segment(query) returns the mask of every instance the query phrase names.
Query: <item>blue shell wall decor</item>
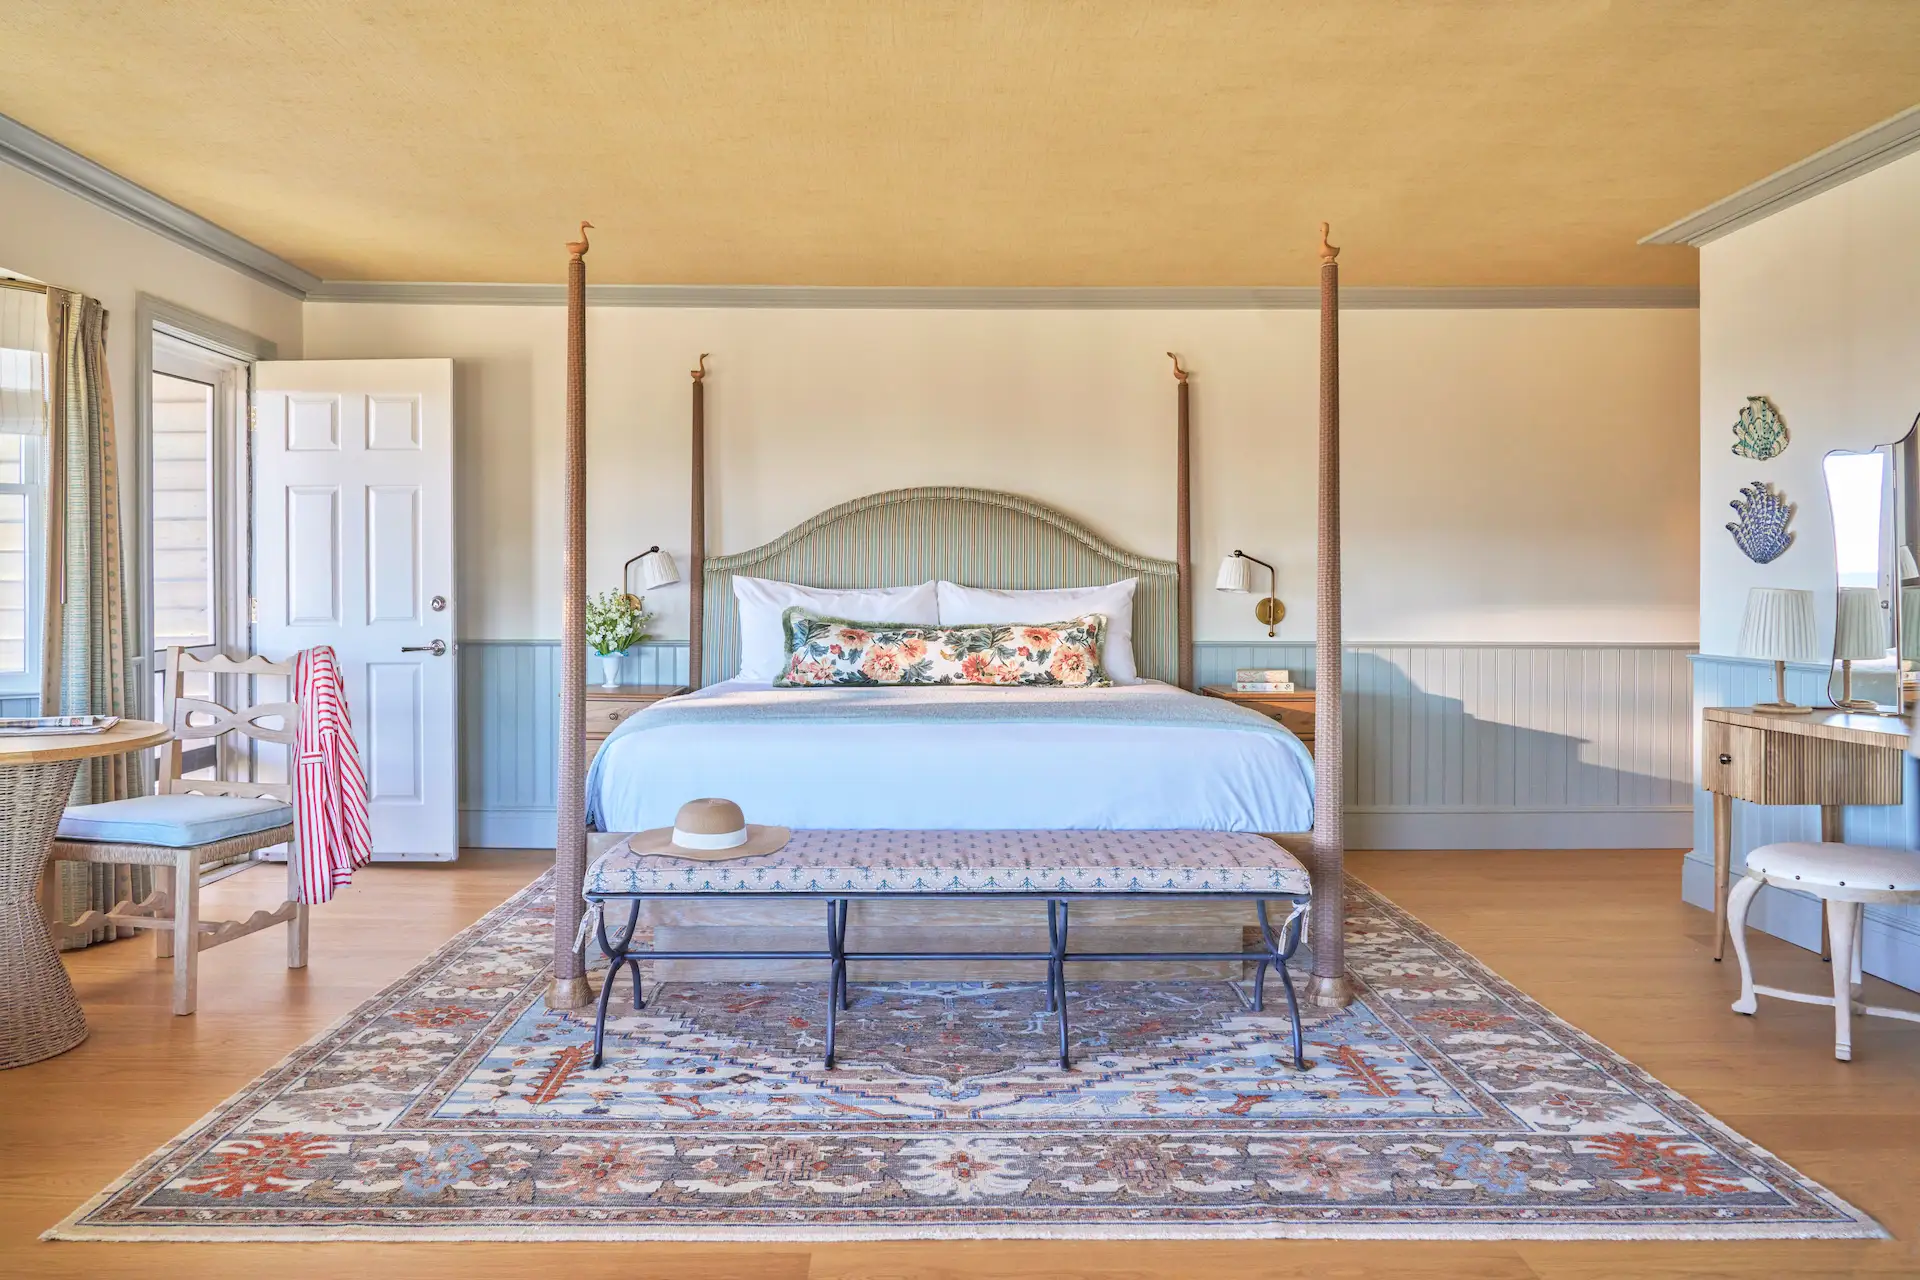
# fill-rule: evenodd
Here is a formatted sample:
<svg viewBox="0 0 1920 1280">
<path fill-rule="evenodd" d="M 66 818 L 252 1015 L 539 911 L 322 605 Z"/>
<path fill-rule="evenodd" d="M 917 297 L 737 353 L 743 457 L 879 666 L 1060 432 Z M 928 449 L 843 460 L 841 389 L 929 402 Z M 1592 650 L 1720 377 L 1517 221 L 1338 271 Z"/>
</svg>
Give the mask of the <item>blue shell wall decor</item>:
<svg viewBox="0 0 1920 1280">
<path fill-rule="evenodd" d="M 1769 460 L 1783 453 L 1789 442 L 1789 434 L 1784 419 L 1766 396 L 1750 396 L 1732 429 L 1737 438 L 1732 450 L 1733 455 L 1757 461 Z"/>
<path fill-rule="evenodd" d="M 1765 482 L 1757 480 L 1739 490 L 1742 498 L 1729 503 L 1738 519 L 1726 525 L 1741 551 L 1757 564 L 1771 563 L 1787 550 L 1796 536 L 1787 528 L 1796 509 Z"/>
</svg>

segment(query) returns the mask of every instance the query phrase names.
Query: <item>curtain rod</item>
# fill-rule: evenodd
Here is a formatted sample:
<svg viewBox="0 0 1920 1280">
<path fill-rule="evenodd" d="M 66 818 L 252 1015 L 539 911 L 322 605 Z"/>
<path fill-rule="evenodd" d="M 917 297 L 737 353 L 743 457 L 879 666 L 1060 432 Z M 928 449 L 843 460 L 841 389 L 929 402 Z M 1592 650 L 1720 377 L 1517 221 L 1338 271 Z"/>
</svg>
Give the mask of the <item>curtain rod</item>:
<svg viewBox="0 0 1920 1280">
<path fill-rule="evenodd" d="M 10 278 L 0 277 L 0 287 L 3 287 L 44 294 L 48 291 L 48 286 Z"/>
</svg>

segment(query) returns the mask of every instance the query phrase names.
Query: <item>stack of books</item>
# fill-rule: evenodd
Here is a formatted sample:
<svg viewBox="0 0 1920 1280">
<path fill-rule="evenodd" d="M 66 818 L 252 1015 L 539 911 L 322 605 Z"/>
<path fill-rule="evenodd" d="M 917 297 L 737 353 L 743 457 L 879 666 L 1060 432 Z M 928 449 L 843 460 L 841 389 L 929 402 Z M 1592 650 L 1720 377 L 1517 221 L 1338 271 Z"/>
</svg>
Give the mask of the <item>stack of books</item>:
<svg viewBox="0 0 1920 1280">
<path fill-rule="evenodd" d="M 1291 679 L 1291 672 L 1286 669 L 1237 669 L 1235 675 L 1234 690 L 1240 692 L 1290 693 L 1295 691 L 1295 686 Z"/>
</svg>

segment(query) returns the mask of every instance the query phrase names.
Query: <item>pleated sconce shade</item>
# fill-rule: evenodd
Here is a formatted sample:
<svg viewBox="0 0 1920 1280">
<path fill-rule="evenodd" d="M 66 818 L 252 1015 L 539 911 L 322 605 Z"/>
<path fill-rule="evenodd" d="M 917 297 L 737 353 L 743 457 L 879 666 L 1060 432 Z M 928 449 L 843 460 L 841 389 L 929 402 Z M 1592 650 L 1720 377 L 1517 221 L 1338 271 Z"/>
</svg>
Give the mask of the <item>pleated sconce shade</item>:
<svg viewBox="0 0 1920 1280">
<path fill-rule="evenodd" d="M 1840 588 L 1837 613 L 1834 660 L 1862 661 L 1883 659 L 1887 656 L 1888 640 L 1887 611 L 1882 608 L 1878 590 L 1870 587 Z"/>
<path fill-rule="evenodd" d="M 641 585 L 644 591 L 679 582 L 679 576 L 676 564 L 668 552 L 660 550 L 649 553 L 640 558 Z"/>
<path fill-rule="evenodd" d="M 1251 564 L 1246 558 L 1236 555 L 1230 555 L 1222 559 L 1216 579 L 1216 589 L 1225 592 L 1250 592 L 1252 587 Z"/>
<path fill-rule="evenodd" d="M 1827 659 L 1818 651 L 1815 606 L 1812 590 L 1756 587 L 1750 590 L 1738 642 L 1739 656 L 1781 662 L 1821 662 Z"/>
</svg>

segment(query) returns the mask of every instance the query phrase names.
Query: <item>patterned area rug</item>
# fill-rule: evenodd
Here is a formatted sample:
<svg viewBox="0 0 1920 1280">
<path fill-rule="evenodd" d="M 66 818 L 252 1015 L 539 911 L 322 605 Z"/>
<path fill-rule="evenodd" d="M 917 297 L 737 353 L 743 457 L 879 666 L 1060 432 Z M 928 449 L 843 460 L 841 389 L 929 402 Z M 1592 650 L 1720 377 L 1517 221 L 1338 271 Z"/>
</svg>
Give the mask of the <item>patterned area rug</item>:
<svg viewBox="0 0 1920 1280">
<path fill-rule="evenodd" d="M 544 1006 L 552 910 L 549 880 L 543 877 L 145 1161 L 48 1234 L 82 1240 L 801 1239 L 954 1237 L 1722 1238 L 1882 1236 L 1871 1220 L 1542 1008 L 1371 890 L 1355 885 L 1349 906 L 1350 956 L 1361 999 L 1346 1010 L 1309 1019 L 1305 1073 L 1288 1068 L 1285 1016 L 1249 1014 L 1225 981 L 1074 983 L 1075 1069 L 1057 1069 L 1042 983 L 860 983 L 839 1028 L 840 1069 L 820 1070 L 823 984 L 669 984 L 645 1010 L 612 1017 L 606 1066 L 589 1070 L 591 1016 Z"/>
</svg>

